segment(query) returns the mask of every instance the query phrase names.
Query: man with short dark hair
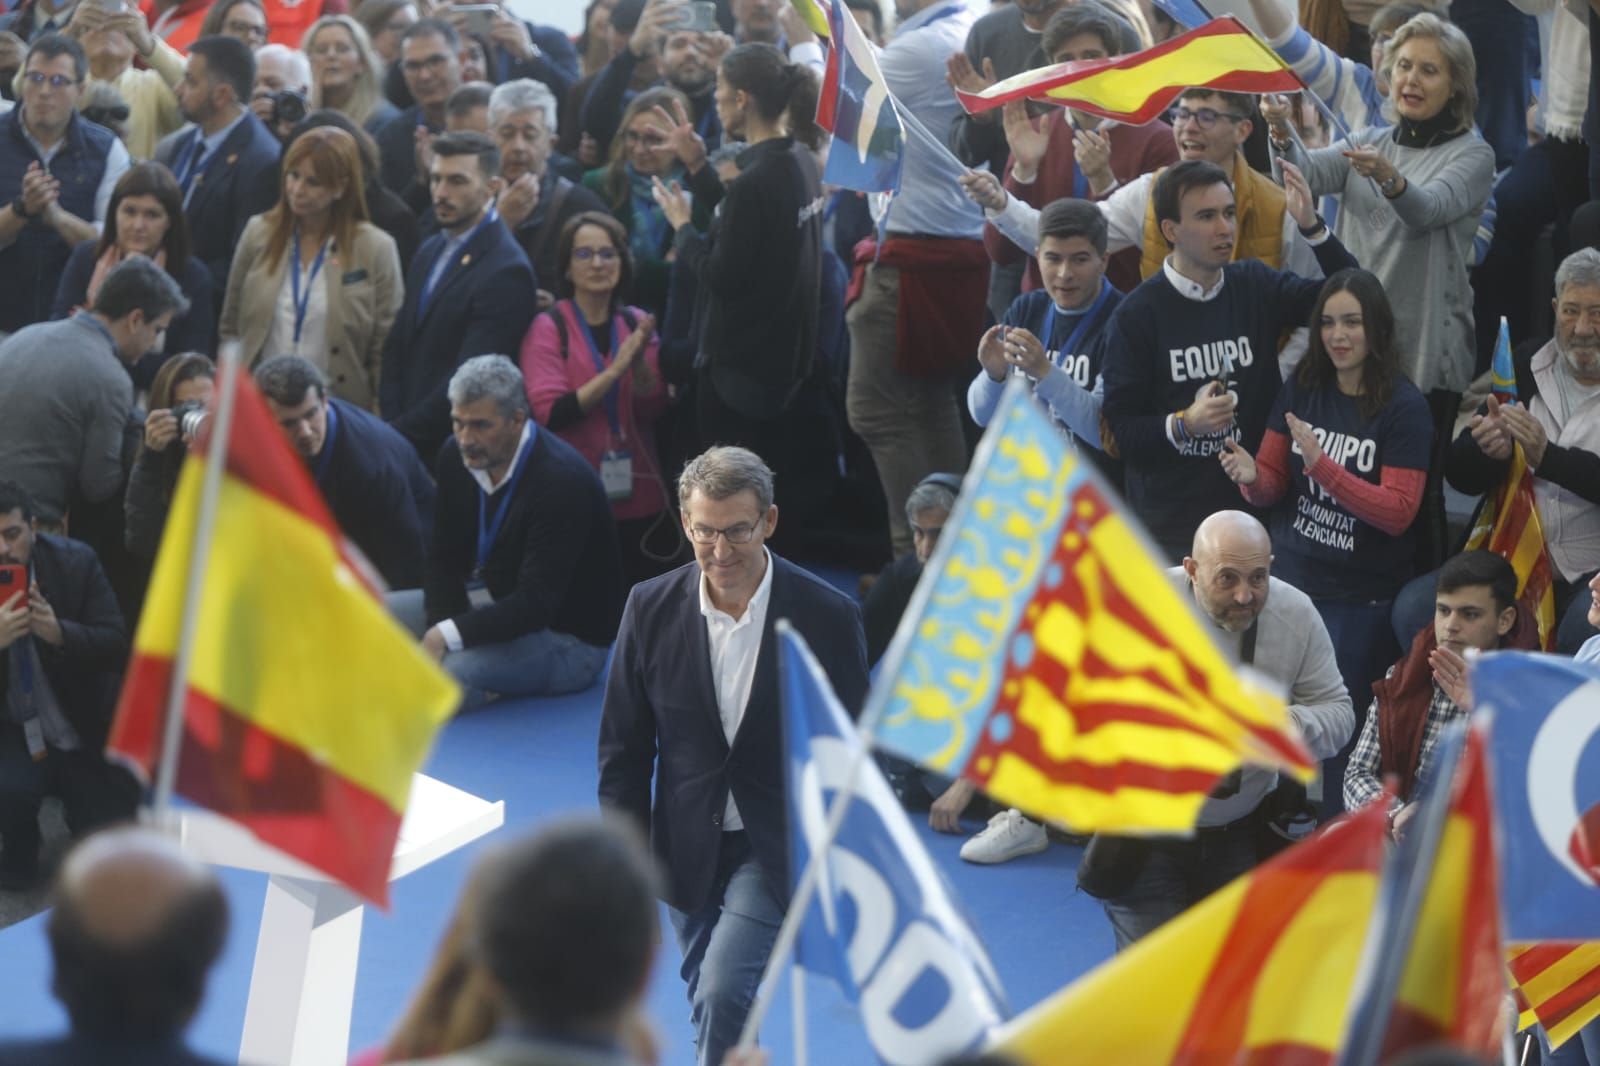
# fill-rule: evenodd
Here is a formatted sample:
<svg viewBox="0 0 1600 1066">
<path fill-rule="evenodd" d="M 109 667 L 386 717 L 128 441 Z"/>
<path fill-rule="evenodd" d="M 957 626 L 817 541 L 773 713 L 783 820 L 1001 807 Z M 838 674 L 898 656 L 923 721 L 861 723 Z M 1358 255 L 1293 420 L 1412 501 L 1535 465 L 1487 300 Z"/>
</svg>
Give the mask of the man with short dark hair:
<svg viewBox="0 0 1600 1066">
<path fill-rule="evenodd" d="M 106 576 L 92 549 L 82 543 L 37 532 L 35 507 L 27 492 L 14 482 L 0 481 L 0 566 L 22 567 L 26 587 L 0 589 L 0 764 L 0 890 L 29 889 L 38 878 L 41 837 L 37 813 L 46 794 L 61 797 L 69 830 L 76 835 L 133 815 L 141 790 L 128 771 L 107 761 L 102 754 L 114 707 L 119 673 L 129 652 L 126 626 Z"/>
<path fill-rule="evenodd" d="M 61 867 L 47 929 L 54 969 L 51 989 L 71 1018 L 71 1034 L 51 1039 L 0 1044 L 0 1064 L 25 1066 L 85 1066 L 94 1062 L 146 1066 L 217 1066 L 185 1048 L 182 1035 L 202 1004 L 208 972 L 224 946 L 228 929 L 228 904 L 214 873 L 204 864 L 184 853 L 174 839 L 146 828 L 124 827 L 99 832 L 73 849 Z"/>
<path fill-rule="evenodd" d="M 450 430 L 446 388 L 453 372 L 470 356 L 518 351 L 535 312 L 537 281 L 521 248 L 499 220 L 493 201 L 501 187 L 498 150 L 486 135 L 450 132 L 434 140 L 430 179 L 434 213 L 441 230 L 422 244 L 407 273 L 405 300 L 385 343 L 379 392 L 382 416 L 409 440 L 425 463 L 431 463 Z"/>
<path fill-rule="evenodd" d="M 283 356 L 264 361 L 254 372 L 255 380 L 272 415 L 298 454 L 304 459 L 339 526 L 394 589 L 417 588 L 422 585 L 426 532 L 432 518 L 435 486 L 410 444 L 394 429 L 359 407 L 328 395 L 325 378 L 311 362 L 296 356 Z"/>
<path fill-rule="evenodd" d="M 638 1060 L 623 1050 L 646 995 L 659 940 L 656 873 L 644 841 L 625 825 L 584 817 L 559 822 L 489 854 L 476 866 L 465 891 L 464 913 L 474 916 L 466 932 L 468 956 L 485 970 L 496 985 L 508 1024 L 486 1041 L 446 1057 L 427 1060 L 428 1066 L 498 1066 L 515 1063 L 585 1066 L 630 1066 Z"/>
<path fill-rule="evenodd" d="M 390 605 L 398 618 L 422 638 L 423 647 L 463 684 L 466 709 L 492 698 L 566 694 L 587 688 L 599 677 L 623 605 L 621 567 L 610 503 L 596 472 L 577 450 L 530 420 L 523 376 L 505 355 L 480 355 L 464 362 L 448 382 L 452 439 L 437 451 L 435 470 L 438 486 L 423 589 L 391 594 Z"/>
<path fill-rule="evenodd" d="M 380 175 L 383 185 L 411 203 L 428 183 L 428 173 L 419 170 L 419 162 L 431 137 L 445 130 L 447 101 L 461 83 L 459 58 L 460 36 L 448 21 L 430 16 L 413 23 L 402 35 L 399 65 L 414 103 L 377 132 L 376 138 L 382 159 Z"/>
<path fill-rule="evenodd" d="M 451 93 L 446 103 L 446 130 L 450 132 L 469 131 L 488 134 L 487 108 L 494 86 L 487 82 L 475 81 L 464 83 Z"/>
<path fill-rule="evenodd" d="M 114 497 L 123 484 L 133 455 L 129 441 L 134 388 L 126 368 L 155 347 L 174 316 L 186 312 L 188 303 L 176 281 L 148 258 L 130 257 L 108 273 L 91 308 L 63 320 L 39 323 L 17 332 L 0 345 L 0 475 L 22 484 L 39 504 L 43 520 L 58 524 L 75 502 L 97 503 Z M 120 542 L 120 518 L 115 539 Z"/>
<path fill-rule="evenodd" d="M 1181 558 L 1206 514 L 1238 505 L 1238 491 L 1219 463 L 1228 439 L 1254 453 L 1261 441 L 1270 409 L 1283 383 L 1276 352 L 1281 335 L 1308 319 L 1323 282 L 1275 270 L 1255 259 L 1234 261 L 1238 227 L 1233 187 L 1223 169 L 1202 160 L 1187 160 L 1163 171 L 1154 188 L 1153 208 L 1170 251 L 1161 269 L 1126 297 L 1112 317 L 1102 343 L 1116 356 L 1106 361 L 1104 414 L 1125 463 L 1126 496 L 1130 506 L 1170 558 Z M 1309 234 L 1325 274 L 1358 265 L 1315 214 L 1313 199 L 1298 171 L 1285 166 L 1287 202 L 1301 229 Z"/>
<path fill-rule="evenodd" d="M 97 236 L 117 180 L 130 164 L 127 149 L 111 131 L 78 116 L 77 108 L 89 67 L 83 48 L 72 37 L 51 33 L 36 37 L 26 54 L 20 106 L 0 116 L 0 277 L 5 279 L 5 296 L 0 301 L 0 336 L 49 318 L 55 290 L 73 246 Z"/>
<path fill-rule="evenodd" d="M 866 691 L 867 672 L 860 614 L 854 602 L 809 573 L 777 557 L 765 546 L 777 525 L 772 472 L 753 451 L 716 446 L 688 463 L 677 483 L 682 525 L 695 550 L 696 562 L 634 586 L 627 601 L 605 694 L 599 740 L 599 802 L 647 828 L 666 875 L 664 897 L 683 957 L 700 1066 L 718 1066 L 739 1035 L 789 898 L 792 880 L 774 623 L 785 618 L 807 641 L 846 709 L 857 714 Z"/>
<path fill-rule="evenodd" d="M 249 47 L 238 39 L 221 35 L 201 38 L 191 45 L 184 77 L 177 89 L 180 111 L 193 126 L 168 137 L 157 147 L 156 160 L 171 168 L 182 189 L 193 255 L 205 262 L 212 275 L 216 308 L 219 313 L 235 248 L 249 218 L 271 206 L 256 202 L 254 179 L 263 170 L 277 166 L 281 144 L 249 108 L 255 77 L 255 59 Z"/>
</svg>

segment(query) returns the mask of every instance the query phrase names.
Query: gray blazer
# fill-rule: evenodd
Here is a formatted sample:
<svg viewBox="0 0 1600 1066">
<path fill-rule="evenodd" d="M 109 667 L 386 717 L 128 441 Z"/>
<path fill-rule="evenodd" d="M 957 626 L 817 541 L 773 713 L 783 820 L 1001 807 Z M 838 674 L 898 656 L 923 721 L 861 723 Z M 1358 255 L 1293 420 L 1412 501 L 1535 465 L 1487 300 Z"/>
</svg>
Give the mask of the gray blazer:
<svg viewBox="0 0 1600 1066">
<path fill-rule="evenodd" d="M 327 284 L 326 363 L 330 394 L 368 410 L 376 410 L 382 350 L 405 294 L 397 249 L 392 237 L 369 223 L 361 222 L 350 249 L 334 248 L 317 282 Z M 288 253 L 273 271 L 268 269 L 265 252 L 269 230 L 267 213 L 253 217 L 245 228 L 232 262 L 219 328 L 221 338 L 240 340 L 244 365 L 251 368 L 264 359 L 282 353 L 264 351 L 282 287 L 287 283 Z"/>
</svg>

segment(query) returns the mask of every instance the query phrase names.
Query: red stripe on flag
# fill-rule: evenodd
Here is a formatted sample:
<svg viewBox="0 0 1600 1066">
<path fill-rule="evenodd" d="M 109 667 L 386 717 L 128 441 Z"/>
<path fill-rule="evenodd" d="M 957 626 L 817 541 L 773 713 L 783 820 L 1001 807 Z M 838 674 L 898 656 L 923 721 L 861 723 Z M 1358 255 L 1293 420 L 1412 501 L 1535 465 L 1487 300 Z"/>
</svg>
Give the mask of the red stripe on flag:
<svg viewBox="0 0 1600 1066">
<path fill-rule="evenodd" d="M 1163 116 L 1178 96 L 1188 88 L 1202 88 L 1252 94 L 1295 92 L 1304 90 L 1304 84 L 1289 71 L 1232 71 L 1197 86 L 1175 86 L 1150 96 L 1142 106 L 1132 112 L 1117 112 L 1102 108 L 1089 101 L 1077 100 L 1060 100 L 1076 109 L 1105 118 L 1131 125 L 1143 125 Z M 1030 91 L 1030 98 L 1037 100 L 1055 100 L 1059 99 Z"/>
<path fill-rule="evenodd" d="M 1535 979 L 1548 968 L 1558 963 L 1576 950 L 1579 945 L 1575 943 L 1549 942 L 1536 944 L 1510 960 L 1509 966 L 1519 984 L 1524 984 Z"/>
<path fill-rule="evenodd" d="M 1600 996 L 1600 966 L 1587 972 L 1568 985 L 1539 1003 L 1533 1005 L 1533 1009 L 1542 1024 L 1548 1029 L 1557 1025 Z"/>
<path fill-rule="evenodd" d="M 328 874 L 380 906 L 388 907 L 388 876 L 401 818 L 382 798 L 313 760 L 307 753 L 262 730 L 207 695 L 190 688 L 186 705 L 186 720 L 178 756 L 177 792 L 243 825 L 263 841 Z M 172 669 L 171 659 L 137 653 L 131 661 L 122 699 L 134 701 L 141 713 L 118 715 L 108 746 L 133 758 L 152 777 L 160 754 L 161 728 Z"/>
</svg>

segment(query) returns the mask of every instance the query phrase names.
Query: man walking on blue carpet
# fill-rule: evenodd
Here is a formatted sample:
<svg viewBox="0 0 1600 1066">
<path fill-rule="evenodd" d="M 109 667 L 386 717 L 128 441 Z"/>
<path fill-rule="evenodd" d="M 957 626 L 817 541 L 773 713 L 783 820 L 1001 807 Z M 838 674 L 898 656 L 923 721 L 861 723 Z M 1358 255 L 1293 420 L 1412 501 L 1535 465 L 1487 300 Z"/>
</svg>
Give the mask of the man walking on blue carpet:
<svg viewBox="0 0 1600 1066">
<path fill-rule="evenodd" d="M 666 874 L 664 897 L 681 951 L 700 1066 L 716 1066 L 737 1042 L 789 899 L 794 876 L 790 866 L 774 622 L 784 617 L 806 638 L 847 710 L 859 711 L 867 686 L 865 642 L 858 608 L 852 600 L 764 547 L 777 525 L 772 473 L 758 455 L 738 447 L 715 447 L 687 463 L 677 486 L 684 527 L 697 561 L 634 587 L 625 607 L 603 704 L 599 741 L 599 798 L 603 807 L 624 813 L 649 828 L 653 849 Z"/>
</svg>

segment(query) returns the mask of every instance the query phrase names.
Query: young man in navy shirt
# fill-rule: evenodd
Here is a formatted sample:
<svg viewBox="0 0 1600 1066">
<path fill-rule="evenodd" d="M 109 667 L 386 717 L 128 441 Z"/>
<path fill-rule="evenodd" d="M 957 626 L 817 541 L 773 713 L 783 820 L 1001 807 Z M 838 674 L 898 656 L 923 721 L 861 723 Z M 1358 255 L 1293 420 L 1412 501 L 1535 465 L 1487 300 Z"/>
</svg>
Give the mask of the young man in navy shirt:
<svg viewBox="0 0 1600 1066">
<path fill-rule="evenodd" d="M 1237 233 L 1235 200 L 1227 174 L 1213 163 L 1185 160 L 1162 173 L 1153 190 L 1155 217 L 1172 250 L 1162 267 L 1125 298 L 1108 325 L 1104 339 L 1104 414 L 1126 466 L 1126 498 L 1155 540 L 1172 558 L 1182 558 L 1201 520 L 1216 511 L 1237 506 L 1238 493 L 1218 462 L 1225 438 L 1234 438 L 1253 453 L 1260 444 L 1268 414 L 1282 383 L 1277 357 L 1280 338 L 1308 320 L 1323 282 L 1277 271 L 1256 260 L 1230 262 Z M 1326 275 L 1358 264 L 1315 214 L 1313 198 L 1296 168 L 1284 165 L 1288 209 L 1313 248 Z"/>
</svg>

